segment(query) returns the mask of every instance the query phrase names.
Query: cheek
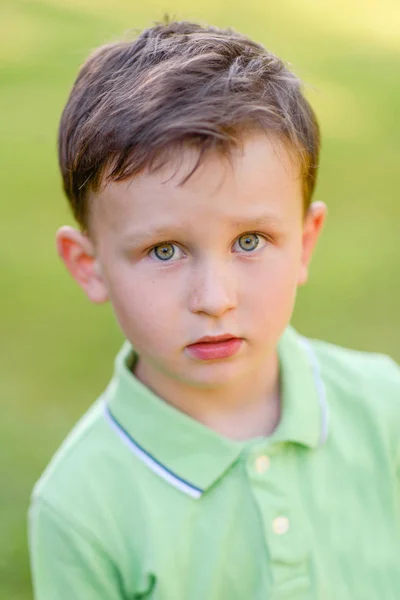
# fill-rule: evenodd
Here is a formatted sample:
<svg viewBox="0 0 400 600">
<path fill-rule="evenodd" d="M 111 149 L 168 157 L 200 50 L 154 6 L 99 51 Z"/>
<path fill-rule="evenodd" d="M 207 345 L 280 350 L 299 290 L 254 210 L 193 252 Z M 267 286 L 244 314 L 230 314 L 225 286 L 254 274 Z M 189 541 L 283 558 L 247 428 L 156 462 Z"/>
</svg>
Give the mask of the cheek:
<svg viewBox="0 0 400 600">
<path fill-rule="evenodd" d="M 131 272 L 131 273 L 120 273 L 120 275 L 109 280 L 109 296 L 118 322 L 124 334 L 132 343 L 138 347 L 145 345 L 147 340 L 151 340 L 155 344 L 165 343 L 166 332 L 170 331 L 172 327 L 176 328 L 177 305 L 176 288 L 172 286 L 166 287 L 165 283 L 147 277 L 143 278 Z"/>
<path fill-rule="evenodd" d="M 258 289 L 262 288 L 262 292 L 264 296 L 271 299 L 284 296 L 296 286 L 299 267 L 299 261 L 297 248 L 293 247 L 285 250 L 276 249 L 267 255 L 264 260 L 256 265 L 254 270 L 248 270 L 248 274 L 257 284 Z"/>
<path fill-rule="evenodd" d="M 294 256 L 278 256 L 273 260 L 267 261 L 251 274 L 251 281 L 247 280 L 241 297 L 244 298 L 243 293 L 247 299 L 244 303 L 251 308 L 252 318 L 260 323 L 270 326 L 274 321 L 279 329 L 281 320 L 287 321 L 290 317 L 293 310 L 297 288 L 297 275 L 298 271 L 297 262 L 294 258 Z"/>
<path fill-rule="evenodd" d="M 289 278 L 279 274 L 275 277 L 270 277 L 262 279 L 258 279 L 257 292 L 254 302 L 256 306 L 258 314 L 264 314 L 264 319 L 271 319 L 274 315 L 278 316 L 279 314 L 286 313 L 293 306 L 296 294 L 297 287 L 293 278 Z"/>
</svg>

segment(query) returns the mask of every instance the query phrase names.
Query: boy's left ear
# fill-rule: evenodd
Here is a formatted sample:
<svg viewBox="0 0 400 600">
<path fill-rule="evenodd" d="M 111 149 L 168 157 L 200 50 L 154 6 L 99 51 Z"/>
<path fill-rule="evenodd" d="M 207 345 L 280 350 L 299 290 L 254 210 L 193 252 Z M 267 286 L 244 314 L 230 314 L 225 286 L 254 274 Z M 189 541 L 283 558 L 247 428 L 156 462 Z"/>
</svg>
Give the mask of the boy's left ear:
<svg viewBox="0 0 400 600">
<path fill-rule="evenodd" d="M 327 216 L 327 208 L 325 203 L 319 201 L 311 203 L 304 221 L 302 239 L 302 251 L 301 262 L 298 279 L 298 285 L 303 285 L 308 281 L 309 264 L 310 264 L 313 252 Z"/>
</svg>

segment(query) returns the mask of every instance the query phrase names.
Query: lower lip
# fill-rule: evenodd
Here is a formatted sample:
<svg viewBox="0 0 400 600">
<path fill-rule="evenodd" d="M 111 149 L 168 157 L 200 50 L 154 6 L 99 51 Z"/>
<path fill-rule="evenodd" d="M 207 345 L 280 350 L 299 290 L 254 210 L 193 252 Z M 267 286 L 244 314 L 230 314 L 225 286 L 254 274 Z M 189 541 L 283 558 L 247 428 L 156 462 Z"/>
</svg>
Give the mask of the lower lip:
<svg viewBox="0 0 400 600">
<path fill-rule="evenodd" d="M 239 350 L 242 344 L 243 340 L 239 338 L 232 338 L 227 340 L 215 343 L 205 342 L 194 344 L 187 346 L 187 349 L 192 356 L 201 360 L 212 360 L 228 358 L 236 354 Z"/>
</svg>

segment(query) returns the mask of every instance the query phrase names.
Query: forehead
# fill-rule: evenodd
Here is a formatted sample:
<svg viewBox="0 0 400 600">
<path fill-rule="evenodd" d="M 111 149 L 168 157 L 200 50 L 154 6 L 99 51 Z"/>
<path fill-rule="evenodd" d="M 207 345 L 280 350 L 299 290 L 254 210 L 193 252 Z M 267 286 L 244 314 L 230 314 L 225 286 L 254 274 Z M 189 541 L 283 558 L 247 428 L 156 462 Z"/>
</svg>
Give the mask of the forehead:
<svg viewBox="0 0 400 600">
<path fill-rule="evenodd" d="M 279 219 L 293 220 L 302 214 L 303 206 L 301 172 L 300 167 L 286 147 L 278 138 L 261 133 L 254 133 L 242 139 L 240 145 L 232 149 L 227 155 L 215 150 L 208 152 L 198 167 L 185 182 L 186 177 L 191 173 L 199 157 L 199 152 L 196 148 L 185 147 L 179 152 L 175 151 L 163 167 L 153 172 L 144 171 L 135 177 L 118 182 L 110 182 L 93 198 L 91 216 L 94 231 L 105 230 L 122 232 L 132 224 L 144 227 L 161 220 L 172 224 L 177 220 L 187 220 L 188 224 L 196 224 L 196 219 L 244 220 L 248 217 L 256 217 L 259 211 L 268 211 Z"/>
</svg>

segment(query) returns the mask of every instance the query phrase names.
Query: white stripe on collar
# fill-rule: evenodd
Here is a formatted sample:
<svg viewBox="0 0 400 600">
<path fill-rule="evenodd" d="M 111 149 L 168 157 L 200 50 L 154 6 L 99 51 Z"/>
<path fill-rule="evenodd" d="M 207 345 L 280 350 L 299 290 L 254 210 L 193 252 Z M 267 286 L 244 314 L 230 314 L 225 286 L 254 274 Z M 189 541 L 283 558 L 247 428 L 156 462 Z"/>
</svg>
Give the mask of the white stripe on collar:
<svg viewBox="0 0 400 600">
<path fill-rule="evenodd" d="M 197 499 L 202 496 L 203 490 L 192 485 L 167 469 L 137 443 L 122 426 L 112 414 L 106 403 L 104 406 L 104 415 L 106 420 L 109 425 L 117 434 L 120 438 L 142 462 L 143 462 L 154 472 L 169 483 L 174 487 L 185 493 L 193 498 Z"/>
<path fill-rule="evenodd" d="M 322 378 L 319 363 L 315 352 L 308 338 L 299 335 L 299 341 L 307 353 L 310 363 L 316 387 L 321 411 L 321 433 L 318 446 L 323 445 L 327 440 L 329 425 L 329 415 L 326 391 L 325 385 Z"/>
</svg>

